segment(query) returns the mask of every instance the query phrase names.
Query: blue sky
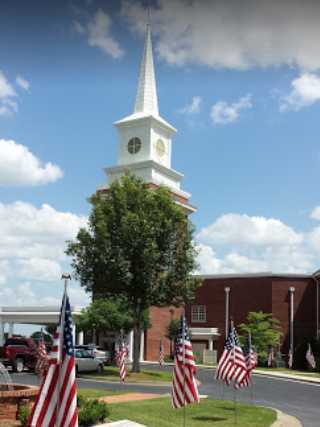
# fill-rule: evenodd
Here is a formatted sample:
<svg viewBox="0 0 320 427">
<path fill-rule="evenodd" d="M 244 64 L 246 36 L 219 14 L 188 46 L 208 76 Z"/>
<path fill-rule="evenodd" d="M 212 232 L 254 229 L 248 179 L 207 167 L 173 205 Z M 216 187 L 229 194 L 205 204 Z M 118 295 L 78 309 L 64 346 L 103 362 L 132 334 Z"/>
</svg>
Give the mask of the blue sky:
<svg viewBox="0 0 320 427">
<path fill-rule="evenodd" d="M 199 270 L 205 273 L 272 271 L 279 272 L 312 272 L 320 267 L 320 219 L 319 178 L 320 155 L 319 138 L 320 89 L 319 4 L 309 0 L 302 11 L 297 1 L 262 2 L 254 7 L 251 0 L 245 0 L 240 9 L 237 2 L 163 0 L 151 3 L 157 87 L 161 115 L 179 130 L 173 141 L 173 167 L 185 174 L 182 188 L 193 193 L 191 202 L 199 208 L 192 218 L 196 228 L 196 240 L 200 250 Z M 111 123 L 133 112 L 146 18 L 145 3 L 118 1 L 49 2 L 31 1 L 26 4 L 13 1 L 1 6 L 0 21 L 0 265 L 0 293 L 2 304 L 58 303 L 63 288 L 59 278 L 61 271 L 69 268 L 63 253 L 65 239 L 72 239 L 90 211 L 87 199 L 106 180 L 102 168 L 116 164 L 117 135 Z M 74 282 L 70 291 L 74 304 L 84 304 L 87 298 Z"/>
</svg>

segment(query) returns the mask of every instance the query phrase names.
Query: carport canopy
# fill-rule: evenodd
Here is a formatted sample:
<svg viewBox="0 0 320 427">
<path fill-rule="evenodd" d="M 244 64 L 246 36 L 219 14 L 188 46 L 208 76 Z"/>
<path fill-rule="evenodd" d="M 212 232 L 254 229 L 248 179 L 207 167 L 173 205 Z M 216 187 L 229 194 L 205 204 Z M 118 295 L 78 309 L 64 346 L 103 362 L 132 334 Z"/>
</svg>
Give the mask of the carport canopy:
<svg viewBox="0 0 320 427">
<path fill-rule="evenodd" d="M 5 306 L 0 308 L 0 346 L 4 346 L 5 328 L 7 323 L 9 326 L 8 337 L 12 336 L 14 332 L 14 324 L 44 325 L 57 324 L 59 320 L 60 312 L 60 307 L 56 306 Z M 72 314 L 80 314 L 81 310 L 81 307 L 71 307 Z M 78 342 L 80 345 L 83 341 L 83 334 L 81 331 L 78 335 Z M 74 325 L 73 332 L 74 342 L 76 342 L 76 331 Z"/>
</svg>

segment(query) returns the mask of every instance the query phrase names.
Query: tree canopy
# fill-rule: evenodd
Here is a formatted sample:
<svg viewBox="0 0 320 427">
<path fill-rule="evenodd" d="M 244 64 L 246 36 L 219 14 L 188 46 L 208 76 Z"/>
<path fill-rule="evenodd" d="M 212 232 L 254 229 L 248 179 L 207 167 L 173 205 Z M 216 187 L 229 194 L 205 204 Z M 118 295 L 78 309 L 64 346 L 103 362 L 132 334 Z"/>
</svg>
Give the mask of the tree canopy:
<svg viewBox="0 0 320 427">
<path fill-rule="evenodd" d="M 128 333 L 133 327 L 133 316 L 131 310 L 128 308 L 125 300 L 118 298 L 109 299 L 103 298 L 98 298 L 89 305 L 89 306 L 82 310 L 80 314 L 74 316 L 74 318 L 77 329 L 86 332 L 90 332 L 93 330 L 98 333 L 100 332 L 107 331 L 121 332 Z M 148 314 L 146 311 L 144 317 L 143 329 L 147 329 L 149 325 Z"/>
<path fill-rule="evenodd" d="M 196 252 L 192 241 L 193 227 L 184 211 L 174 200 L 168 189 L 163 187 L 153 188 L 134 176 L 127 175 L 112 183 L 107 192 L 98 192 L 90 198 L 92 208 L 88 228 L 80 230 L 75 241 L 69 242 L 66 253 L 72 257 L 72 265 L 77 278 L 85 289 L 93 293 L 93 298 L 115 296 L 124 298 L 133 312 L 134 348 L 134 361 L 133 370 L 139 370 L 140 333 L 142 327 L 144 311 L 151 306 L 179 305 L 191 299 L 199 283 L 191 274 L 196 268 L 195 256 Z"/>
<path fill-rule="evenodd" d="M 265 313 L 260 311 L 258 312 L 249 312 L 247 316 L 247 322 L 239 325 L 239 328 L 242 334 L 251 333 L 251 341 L 252 345 L 258 353 L 259 357 L 259 363 L 264 364 L 267 359 L 268 350 L 271 345 L 274 349 L 278 349 L 280 340 L 282 333 L 280 330 L 280 322 L 276 319 L 275 319 L 271 313 Z"/>
</svg>

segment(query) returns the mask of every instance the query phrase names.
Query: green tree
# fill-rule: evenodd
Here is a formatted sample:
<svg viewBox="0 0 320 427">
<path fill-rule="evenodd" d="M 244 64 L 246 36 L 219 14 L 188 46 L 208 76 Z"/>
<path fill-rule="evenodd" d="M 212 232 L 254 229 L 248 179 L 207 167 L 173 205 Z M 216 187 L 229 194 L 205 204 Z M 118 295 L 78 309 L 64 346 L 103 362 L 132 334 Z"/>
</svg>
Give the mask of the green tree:
<svg viewBox="0 0 320 427">
<path fill-rule="evenodd" d="M 127 175 L 112 184 L 106 193 L 98 192 L 90 198 L 92 206 L 88 229 L 81 229 L 75 241 L 69 242 L 66 253 L 72 257 L 72 266 L 81 285 L 88 291 L 93 293 L 93 298 L 115 296 L 125 298 L 133 314 L 134 351 L 133 358 L 133 372 L 139 372 L 140 337 L 143 324 L 143 313 L 151 306 L 179 305 L 192 298 L 199 281 L 191 276 L 196 267 L 195 257 L 196 253 L 192 242 L 193 228 L 182 208 L 176 204 L 168 190 L 163 187 L 152 189 L 141 180 L 133 176 Z"/>
<path fill-rule="evenodd" d="M 171 358 L 173 354 L 173 343 L 174 343 L 176 338 L 178 335 L 180 327 L 180 319 L 172 319 L 169 324 L 166 331 L 166 336 L 170 341 L 170 354 Z"/>
<path fill-rule="evenodd" d="M 122 331 L 126 333 L 132 329 L 133 325 L 133 315 L 132 311 L 123 298 L 98 298 L 92 302 L 89 306 L 82 310 L 80 314 L 74 316 L 74 318 L 77 329 L 86 332 L 90 332 L 94 330 L 97 333 L 107 331 L 113 331 L 118 332 Z M 147 329 L 149 326 L 148 312 L 146 311 L 143 316 L 143 329 Z"/>
<path fill-rule="evenodd" d="M 239 328 L 242 334 L 251 333 L 251 340 L 252 344 L 257 352 L 259 356 L 259 364 L 264 365 L 267 359 L 269 345 L 276 349 L 279 347 L 280 338 L 282 334 L 280 330 L 280 323 L 277 319 L 273 318 L 272 314 L 260 311 L 258 312 L 249 312 L 247 316 L 247 322 L 239 325 Z"/>
</svg>

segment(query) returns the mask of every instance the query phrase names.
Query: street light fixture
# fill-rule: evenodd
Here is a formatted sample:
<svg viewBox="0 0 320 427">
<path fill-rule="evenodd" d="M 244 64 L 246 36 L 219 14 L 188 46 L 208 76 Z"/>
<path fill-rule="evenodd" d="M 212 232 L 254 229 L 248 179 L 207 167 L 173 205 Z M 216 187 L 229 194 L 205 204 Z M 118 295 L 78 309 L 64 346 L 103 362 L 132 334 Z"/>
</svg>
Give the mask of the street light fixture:
<svg viewBox="0 0 320 427">
<path fill-rule="evenodd" d="M 229 329 L 229 319 L 230 301 L 230 287 L 226 287 L 224 288 L 225 294 L 225 337 L 227 340 Z"/>
</svg>

